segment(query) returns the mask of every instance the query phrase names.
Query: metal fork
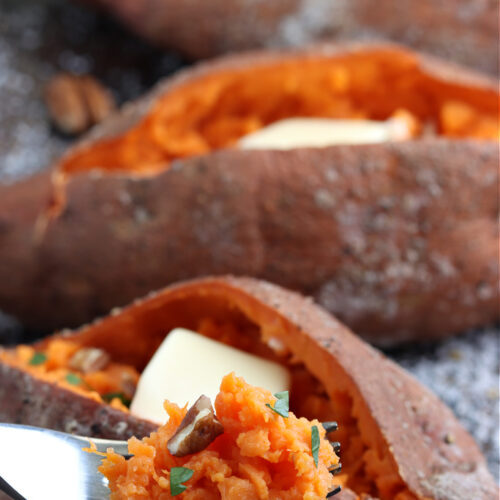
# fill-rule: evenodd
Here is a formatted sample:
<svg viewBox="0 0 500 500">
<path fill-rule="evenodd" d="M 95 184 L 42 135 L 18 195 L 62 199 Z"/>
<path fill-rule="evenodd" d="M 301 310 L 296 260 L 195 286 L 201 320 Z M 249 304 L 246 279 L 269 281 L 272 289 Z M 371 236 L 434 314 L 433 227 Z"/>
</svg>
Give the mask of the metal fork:
<svg viewBox="0 0 500 500">
<path fill-rule="evenodd" d="M 16 500 L 74 500 L 101 500 L 109 497 L 110 492 L 107 486 L 107 481 L 97 470 L 102 457 L 82 451 L 82 448 L 89 447 L 89 438 L 94 442 L 99 452 L 111 447 L 118 453 L 128 457 L 127 441 L 119 441 L 81 437 L 46 429 L 21 425 L 0 423 L 0 489 Z"/>
</svg>

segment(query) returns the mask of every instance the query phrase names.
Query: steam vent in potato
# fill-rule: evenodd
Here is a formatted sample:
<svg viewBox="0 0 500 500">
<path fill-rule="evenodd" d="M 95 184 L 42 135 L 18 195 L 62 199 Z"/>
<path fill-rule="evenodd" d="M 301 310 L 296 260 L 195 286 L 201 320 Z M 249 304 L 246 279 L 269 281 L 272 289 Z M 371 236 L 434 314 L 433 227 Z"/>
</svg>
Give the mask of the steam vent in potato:
<svg viewBox="0 0 500 500">
<path fill-rule="evenodd" d="M 317 40 L 334 39 L 388 39 L 495 74 L 498 72 L 498 0 L 461 0 L 445 1 L 423 0 L 346 0 L 275 0 L 84 0 L 88 3 L 98 4 L 117 16 L 126 25 L 155 44 L 177 50 L 191 58 L 208 57 L 227 52 L 259 47 L 298 46 Z"/>
<path fill-rule="evenodd" d="M 48 170 L 16 184 L 0 187 L 0 307 L 31 327 L 50 329 L 81 324 L 167 284 L 208 274 L 242 274 L 262 278 L 310 295 L 356 332 L 379 344 L 441 337 L 498 320 L 498 248 L 498 89 L 496 81 L 397 46 L 318 46 L 299 51 L 240 55 L 204 63 L 166 80 L 149 95 L 103 123 Z"/>
<path fill-rule="evenodd" d="M 277 496 L 269 498 L 319 498 L 318 492 L 343 490 L 334 498 L 396 500 L 424 499 L 493 500 L 499 490 L 472 438 L 438 399 L 404 371 L 368 345 L 311 300 L 268 283 L 247 278 L 211 278 L 174 285 L 86 327 L 53 336 L 31 346 L 21 346 L 0 350 L 0 420 L 38 425 L 89 436 L 125 439 L 135 436 L 128 445 L 134 456 L 130 463 L 110 452 L 100 470 L 110 478 L 112 490 L 117 494 L 135 486 L 156 491 L 167 486 L 163 465 L 169 469 L 172 483 L 172 466 L 184 468 L 186 496 L 192 488 L 208 483 L 199 482 L 209 463 L 222 484 L 244 491 L 277 487 L 284 491 L 316 491 L 308 496 Z M 170 368 L 161 362 L 170 335 L 188 331 L 206 341 L 257 359 L 245 376 L 246 380 L 271 369 L 257 363 L 268 363 L 286 372 L 289 386 L 273 396 L 269 390 L 257 389 L 238 378 L 239 363 L 216 390 L 215 417 L 209 398 L 176 397 L 184 400 L 165 403 L 161 424 L 137 415 L 139 409 L 148 412 L 149 404 L 134 404 L 147 392 L 140 384 L 147 371 Z M 214 363 L 204 366 L 191 362 L 188 348 L 183 367 L 176 368 L 177 375 L 155 380 L 168 400 L 182 386 L 198 383 L 198 397 L 209 387 Z M 154 482 L 151 458 L 160 445 L 163 451 L 155 462 L 161 465 Z M 206 426 L 209 438 L 192 435 L 197 424 Z M 183 424 L 188 398 L 193 408 Z M 232 457 L 240 457 L 242 467 L 233 466 Z M 310 485 L 297 471 L 312 476 Z M 161 427 L 142 443 L 138 440 Z M 327 467 L 336 473 L 332 479 L 326 473 Z M 295 449 L 296 463 L 287 453 Z M 172 349 L 194 346 L 185 342 Z M 271 475 L 273 470 L 281 471 L 280 477 Z M 240 498 L 259 498 L 256 493 Z M 323 439 L 332 441 L 331 450 Z M 343 467 L 338 467 L 337 452 Z M 165 424 L 167 410 L 171 419 Z"/>
</svg>

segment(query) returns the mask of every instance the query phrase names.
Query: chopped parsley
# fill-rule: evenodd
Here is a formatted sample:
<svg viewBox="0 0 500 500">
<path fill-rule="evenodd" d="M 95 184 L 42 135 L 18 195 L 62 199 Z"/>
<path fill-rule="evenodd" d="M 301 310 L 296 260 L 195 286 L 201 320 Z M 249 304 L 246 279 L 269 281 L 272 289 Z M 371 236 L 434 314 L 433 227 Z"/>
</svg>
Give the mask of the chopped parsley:
<svg viewBox="0 0 500 500">
<path fill-rule="evenodd" d="M 265 405 L 284 418 L 288 418 L 289 408 L 289 391 L 284 391 L 275 394 L 274 396 L 277 398 L 277 401 L 275 402 L 274 407 L 269 404 Z"/>
<path fill-rule="evenodd" d="M 188 468 L 182 467 L 173 467 L 170 472 L 170 492 L 173 497 L 182 493 L 186 490 L 186 486 L 183 483 L 189 480 L 194 475 L 194 471 Z"/>
<path fill-rule="evenodd" d="M 65 378 L 65 379 L 69 384 L 74 385 L 81 385 L 83 382 L 82 378 L 77 375 L 72 373 L 68 373 Z"/>
<path fill-rule="evenodd" d="M 43 353 L 39 352 L 35 352 L 35 353 L 29 362 L 29 365 L 35 366 L 43 364 L 47 359 L 47 356 Z"/>
<path fill-rule="evenodd" d="M 131 403 L 131 399 L 127 398 L 124 393 L 120 392 L 111 392 L 102 395 L 103 400 L 109 403 L 114 399 L 117 398 L 121 400 L 122 404 L 123 404 L 128 407 L 129 407 Z"/>
<path fill-rule="evenodd" d="M 318 467 L 319 455 L 320 443 L 320 439 L 318 427 L 315 424 L 311 429 L 311 446 L 312 454 L 316 468 Z"/>
</svg>

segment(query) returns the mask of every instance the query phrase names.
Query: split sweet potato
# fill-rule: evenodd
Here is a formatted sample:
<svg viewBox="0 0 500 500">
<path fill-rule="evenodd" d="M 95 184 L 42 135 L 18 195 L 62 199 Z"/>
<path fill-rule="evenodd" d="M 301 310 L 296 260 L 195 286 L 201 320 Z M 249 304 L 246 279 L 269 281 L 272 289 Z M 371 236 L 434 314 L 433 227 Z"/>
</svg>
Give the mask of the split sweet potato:
<svg viewBox="0 0 500 500">
<path fill-rule="evenodd" d="M 222 53 L 259 47 L 298 46 L 317 40 L 334 39 L 388 39 L 492 73 L 498 74 L 498 28 L 499 0 L 454 0 L 439 2 L 432 0 L 348 0 L 210 0 L 85 0 L 103 7 L 114 14 L 133 30 L 156 44 L 177 50 L 191 58 L 209 57 Z"/>
<path fill-rule="evenodd" d="M 160 85 L 149 97 L 125 108 L 122 113 L 100 126 L 49 170 L 15 185 L 0 187 L 0 306 L 33 328 L 47 328 L 78 325 L 169 283 L 202 275 L 227 273 L 252 275 L 310 294 L 357 332 L 378 343 L 439 337 L 496 321 L 498 317 L 498 203 L 498 90 L 494 81 L 393 46 L 318 47 L 299 52 L 240 56 L 213 62 L 186 71 Z M 414 139 L 402 142 L 273 151 L 242 151 L 236 143 L 244 135 L 281 119 L 298 116 L 382 120 L 401 112 L 411 115 L 420 131 Z"/>
<path fill-rule="evenodd" d="M 83 371 L 64 375 L 62 348 L 54 348 L 55 344 L 86 348 L 93 347 L 107 352 L 112 361 L 108 372 L 127 366 L 139 373 L 170 330 L 176 327 L 188 328 L 244 350 L 284 364 L 291 372 L 290 408 L 296 415 L 323 421 L 337 420 L 339 427 L 332 436 L 341 443 L 342 472 L 335 479 L 342 486 L 344 498 L 377 498 L 382 500 L 423 499 L 493 499 L 498 490 L 474 441 L 439 400 L 399 367 L 366 344 L 311 300 L 267 283 L 251 279 L 225 277 L 189 282 L 168 288 L 79 330 L 50 337 L 33 346 L 30 365 L 23 346 L 0 352 L 0 419 L 55 428 L 87 435 L 120 438 L 149 433 L 155 425 L 133 416 L 116 401 L 106 404 L 98 393 L 92 389 Z M 41 368 L 35 356 L 45 356 L 46 370 Z M 103 371 L 100 378 L 111 374 Z"/>
</svg>

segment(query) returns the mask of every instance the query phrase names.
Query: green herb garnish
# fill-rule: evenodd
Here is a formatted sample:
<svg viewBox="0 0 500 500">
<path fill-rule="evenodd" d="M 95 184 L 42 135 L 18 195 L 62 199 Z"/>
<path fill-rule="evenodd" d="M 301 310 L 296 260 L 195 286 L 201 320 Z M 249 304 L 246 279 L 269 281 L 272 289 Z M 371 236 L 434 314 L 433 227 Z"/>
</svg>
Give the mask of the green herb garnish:
<svg viewBox="0 0 500 500">
<path fill-rule="evenodd" d="M 193 475 L 194 471 L 188 468 L 182 467 L 173 467 L 170 472 L 170 492 L 173 497 L 182 493 L 186 490 L 186 486 L 182 484 L 190 479 Z"/>
<path fill-rule="evenodd" d="M 320 445 L 320 439 L 318 427 L 314 425 L 311 429 L 311 444 L 312 454 L 316 468 L 318 467 L 318 461 Z"/>
<path fill-rule="evenodd" d="M 83 383 L 83 380 L 77 375 L 72 373 L 68 373 L 65 378 L 65 379 L 69 384 L 74 385 L 79 385 Z"/>
<path fill-rule="evenodd" d="M 120 399 L 123 404 L 128 407 L 129 407 L 131 403 L 131 399 L 127 398 L 124 393 L 120 392 L 111 392 L 102 395 L 103 400 L 109 403 L 115 398 L 116 398 Z"/>
<path fill-rule="evenodd" d="M 43 353 L 39 352 L 35 352 L 35 353 L 29 362 L 29 365 L 35 366 L 43 364 L 47 359 L 47 356 Z"/>
<path fill-rule="evenodd" d="M 269 403 L 265 405 L 284 418 L 288 418 L 289 408 L 289 395 L 288 391 L 285 391 L 274 394 L 277 399 L 273 408 Z"/>
</svg>

